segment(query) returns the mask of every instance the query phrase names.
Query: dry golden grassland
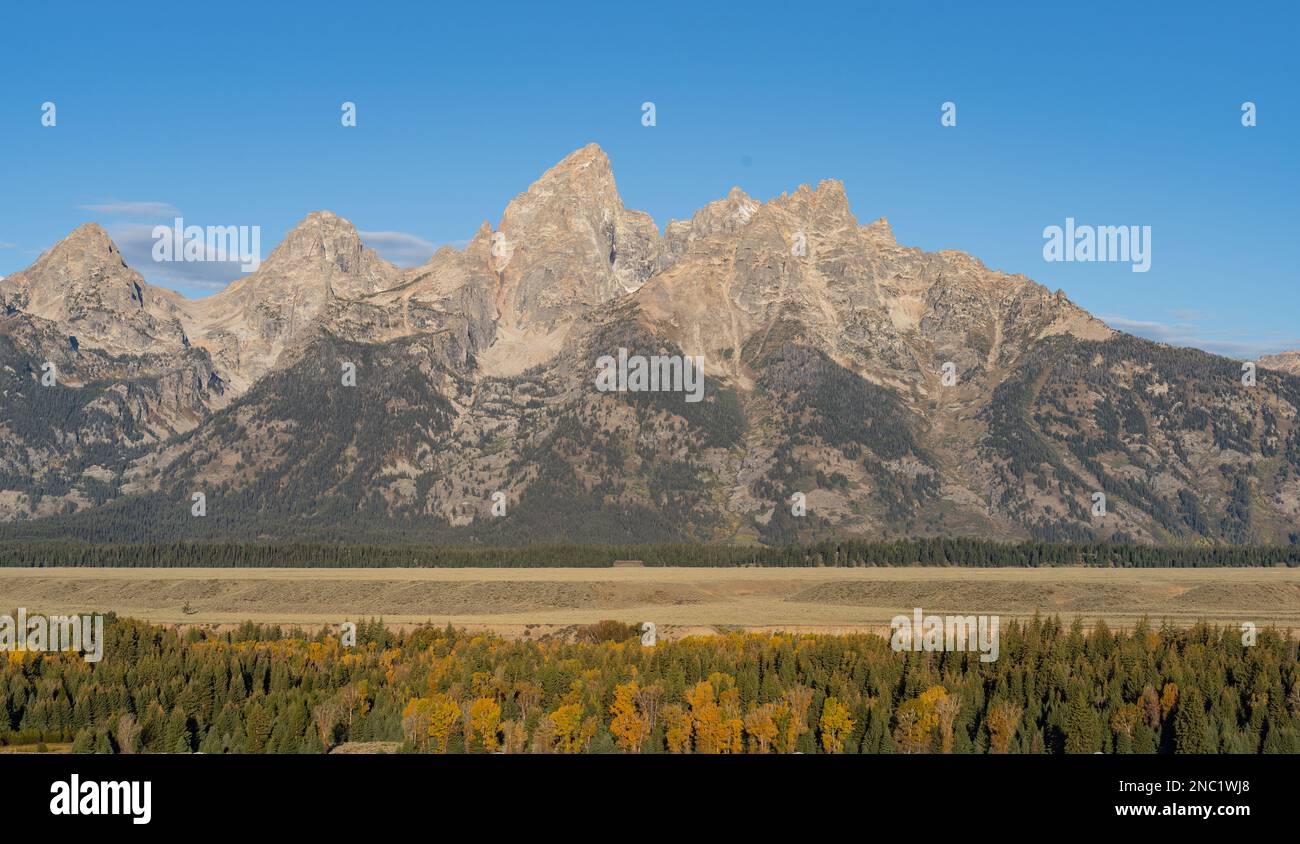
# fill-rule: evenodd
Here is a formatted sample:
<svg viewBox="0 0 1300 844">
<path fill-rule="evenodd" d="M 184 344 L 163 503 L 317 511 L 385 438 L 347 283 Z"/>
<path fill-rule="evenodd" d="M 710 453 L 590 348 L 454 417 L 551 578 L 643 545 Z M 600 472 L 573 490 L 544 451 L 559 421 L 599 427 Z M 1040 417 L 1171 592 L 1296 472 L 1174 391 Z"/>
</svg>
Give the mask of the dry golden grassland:
<svg viewBox="0 0 1300 844">
<path fill-rule="evenodd" d="M 1300 569 L 1105 569 L 1093 568 L 995 569 L 902 567 L 898 568 L 829 568 L 277 569 L 112 569 L 104 568 L 0 569 L 0 612 L 23 606 L 30 612 L 61 613 L 105 611 L 161 623 L 222 625 L 250 621 L 310 626 L 376 618 L 403 625 L 431 621 L 515 635 L 538 635 L 607 618 L 630 622 L 654 621 L 663 635 L 676 636 L 731 628 L 831 632 L 887 629 L 890 618 L 921 606 L 927 613 L 996 614 L 1006 619 L 1028 617 L 1038 612 L 1128 628 L 1142 617 L 1184 625 L 1200 620 L 1236 625 L 1242 622 L 1300 628 Z"/>
</svg>

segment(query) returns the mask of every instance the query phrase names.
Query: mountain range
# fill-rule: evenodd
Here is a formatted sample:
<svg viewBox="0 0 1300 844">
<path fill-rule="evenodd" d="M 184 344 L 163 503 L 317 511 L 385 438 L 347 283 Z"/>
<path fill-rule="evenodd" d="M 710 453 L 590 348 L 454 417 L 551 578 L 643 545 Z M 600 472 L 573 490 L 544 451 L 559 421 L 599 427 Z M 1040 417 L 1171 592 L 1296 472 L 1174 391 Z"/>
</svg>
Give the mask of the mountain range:
<svg viewBox="0 0 1300 844">
<path fill-rule="evenodd" d="M 1021 275 L 1002 273 L 959 251 L 926 252 L 897 243 L 886 219 L 860 225 L 839 182 L 830 180 L 761 202 L 737 190 L 664 227 L 622 203 L 607 155 L 591 144 L 567 156 L 508 204 L 497 226 L 484 223 L 464 249 L 441 248 L 422 267 L 399 269 L 365 246 L 351 223 L 327 211 L 310 213 L 256 269 L 211 297 L 195 301 L 147 283 L 98 224 L 85 224 L 0 286 L 0 537 L 133 541 L 277 538 L 402 539 L 461 545 L 543 542 L 792 542 L 831 538 L 953 535 L 1053 540 L 1281 544 L 1300 542 L 1300 352 L 1260 359 L 1254 385 L 1243 382 L 1242 362 L 1117 333 L 1066 298 Z M 598 359 L 627 354 L 703 358 L 703 401 L 669 390 L 605 391 L 596 387 Z"/>
</svg>

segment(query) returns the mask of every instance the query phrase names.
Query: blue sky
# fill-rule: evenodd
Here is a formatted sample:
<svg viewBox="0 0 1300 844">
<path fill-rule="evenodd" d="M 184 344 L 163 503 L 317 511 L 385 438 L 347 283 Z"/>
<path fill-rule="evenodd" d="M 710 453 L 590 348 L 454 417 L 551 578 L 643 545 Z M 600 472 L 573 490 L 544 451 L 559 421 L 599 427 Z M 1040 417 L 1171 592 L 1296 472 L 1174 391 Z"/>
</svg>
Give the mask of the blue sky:
<svg viewBox="0 0 1300 844">
<path fill-rule="evenodd" d="M 433 245 L 462 242 L 556 160 L 590 141 L 606 148 L 627 206 L 649 212 L 661 226 L 738 186 L 760 200 L 823 178 L 841 178 L 860 222 L 887 215 L 900 242 L 931 250 L 961 248 L 998 269 L 1029 275 L 1127 331 L 1240 356 L 1300 346 L 1300 274 L 1296 269 L 1299 72 L 1295 39 L 1299 14 L 1284 4 L 982 3 L 591 4 L 247 3 L 236 2 L 123 8 L 115 4 L 10 4 L 0 19 L 0 275 L 19 270 L 81 222 L 103 222 L 147 279 L 199 297 L 238 274 L 223 266 L 148 262 L 148 230 L 180 213 L 190 225 L 261 225 L 263 256 L 305 213 L 325 207 L 352 220 L 372 245 L 403 264 L 417 263 Z M 1151 269 L 1137 274 L 1124 263 L 1046 263 L 1042 230 L 1069 217 L 1087 225 L 1151 225 Z M 339 125 L 343 101 L 357 104 L 357 127 Z M 1256 102 L 1258 126 L 1241 126 L 1242 102 Z M 944 101 L 957 104 L 957 126 L 939 125 Z M 657 126 L 641 126 L 642 102 L 656 103 Z M 56 103 L 57 126 L 41 126 L 41 104 Z"/>
</svg>

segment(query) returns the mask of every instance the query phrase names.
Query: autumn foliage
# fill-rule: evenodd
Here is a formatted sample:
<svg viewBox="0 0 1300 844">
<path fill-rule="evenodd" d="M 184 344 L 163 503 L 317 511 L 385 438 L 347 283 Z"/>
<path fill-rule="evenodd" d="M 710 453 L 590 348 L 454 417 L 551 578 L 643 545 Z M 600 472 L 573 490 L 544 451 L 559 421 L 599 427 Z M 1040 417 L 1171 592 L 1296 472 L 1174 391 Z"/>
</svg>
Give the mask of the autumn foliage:
<svg viewBox="0 0 1300 844">
<path fill-rule="evenodd" d="M 250 625 L 229 632 L 184 634 L 134 621 L 109 619 L 103 661 L 92 664 L 69 654 L 13 653 L 0 663 L 0 743 L 72 742 L 75 751 L 110 753 L 188 752 L 319 753 L 350 743 L 386 743 L 394 750 L 422 753 L 1011 753 L 1300 752 L 1300 670 L 1295 639 L 1266 629 L 1253 647 L 1243 647 L 1236 631 L 1205 626 L 1113 633 L 1101 625 L 1088 632 L 1047 619 L 1004 625 L 1000 660 L 983 664 L 975 653 L 894 653 L 885 638 L 872 635 L 718 634 L 641 645 L 635 629 L 604 625 L 582 641 L 528 641 L 427 626 L 399 634 L 374 621 L 360 626 L 357 645 L 345 648 L 334 636 Z"/>
</svg>

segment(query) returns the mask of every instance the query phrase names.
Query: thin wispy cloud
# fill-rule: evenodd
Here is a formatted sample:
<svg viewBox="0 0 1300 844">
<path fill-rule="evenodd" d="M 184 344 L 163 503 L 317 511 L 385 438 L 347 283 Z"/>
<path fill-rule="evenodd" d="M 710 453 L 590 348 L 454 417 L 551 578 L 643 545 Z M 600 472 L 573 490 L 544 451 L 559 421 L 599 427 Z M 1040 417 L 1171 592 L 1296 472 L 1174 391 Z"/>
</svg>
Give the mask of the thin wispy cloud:
<svg viewBox="0 0 1300 844">
<path fill-rule="evenodd" d="M 106 225 L 109 234 L 117 244 L 127 264 L 141 273 L 150 283 L 175 289 L 182 293 L 202 295 L 224 289 L 231 281 L 244 275 L 239 259 L 219 261 L 213 256 L 204 261 L 156 261 L 153 252 L 157 239 L 153 234 L 157 224 L 171 225 L 173 219 L 181 216 L 181 211 L 170 203 L 159 201 L 126 201 L 113 199 L 102 202 L 79 205 L 78 209 L 104 215 L 149 220 L 154 222 L 114 222 Z"/>
<path fill-rule="evenodd" d="M 101 203 L 87 204 L 76 206 L 80 210 L 85 210 L 103 214 L 131 216 L 150 216 L 169 215 L 174 216 L 179 214 L 179 210 L 168 202 L 146 201 L 127 201 L 111 200 Z"/>
<path fill-rule="evenodd" d="M 396 231 L 359 231 L 358 233 L 365 245 L 375 250 L 380 256 L 394 264 L 404 267 L 419 266 L 428 260 L 438 248 L 436 244 L 412 234 Z"/>
<path fill-rule="evenodd" d="M 124 222 L 109 223 L 106 228 L 118 246 L 128 265 L 140 272 L 150 283 L 172 288 L 193 295 L 202 295 L 224 289 L 230 282 L 245 275 L 238 260 L 218 261 L 156 261 L 152 255 L 157 240 L 153 235 L 156 223 Z M 396 231 L 360 231 L 364 243 L 390 262 L 402 267 L 414 267 L 423 264 L 440 248 L 446 244 L 462 249 L 469 241 L 436 243 L 406 232 Z M 142 216 L 152 203 L 116 203 L 115 207 L 133 206 L 140 210 Z M 159 204 L 166 208 L 165 214 L 180 215 L 171 205 Z"/>
<path fill-rule="evenodd" d="M 155 261 L 153 252 L 156 241 L 153 235 L 155 225 L 142 223 L 123 223 L 107 226 L 108 231 L 128 265 L 141 273 L 151 283 L 176 288 L 188 288 L 198 291 L 210 292 L 223 289 L 233 280 L 245 276 L 238 259 L 223 261 Z"/>
<path fill-rule="evenodd" d="M 1137 320 L 1119 316 L 1104 316 L 1100 318 L 1113 328 L 1134 335 L 1173 346 L 1197 348 L 1237 359 L 1252 359 L 1264 354 L 1272 354 L 1300 347 L 1300 336 L 1273 335 L 1242 331 L 1229 331 L 1209 329 L 1186 316 L 1196 312 L 1178 311 L 1171 314 L 1180 321 Z"/>
</svg>

